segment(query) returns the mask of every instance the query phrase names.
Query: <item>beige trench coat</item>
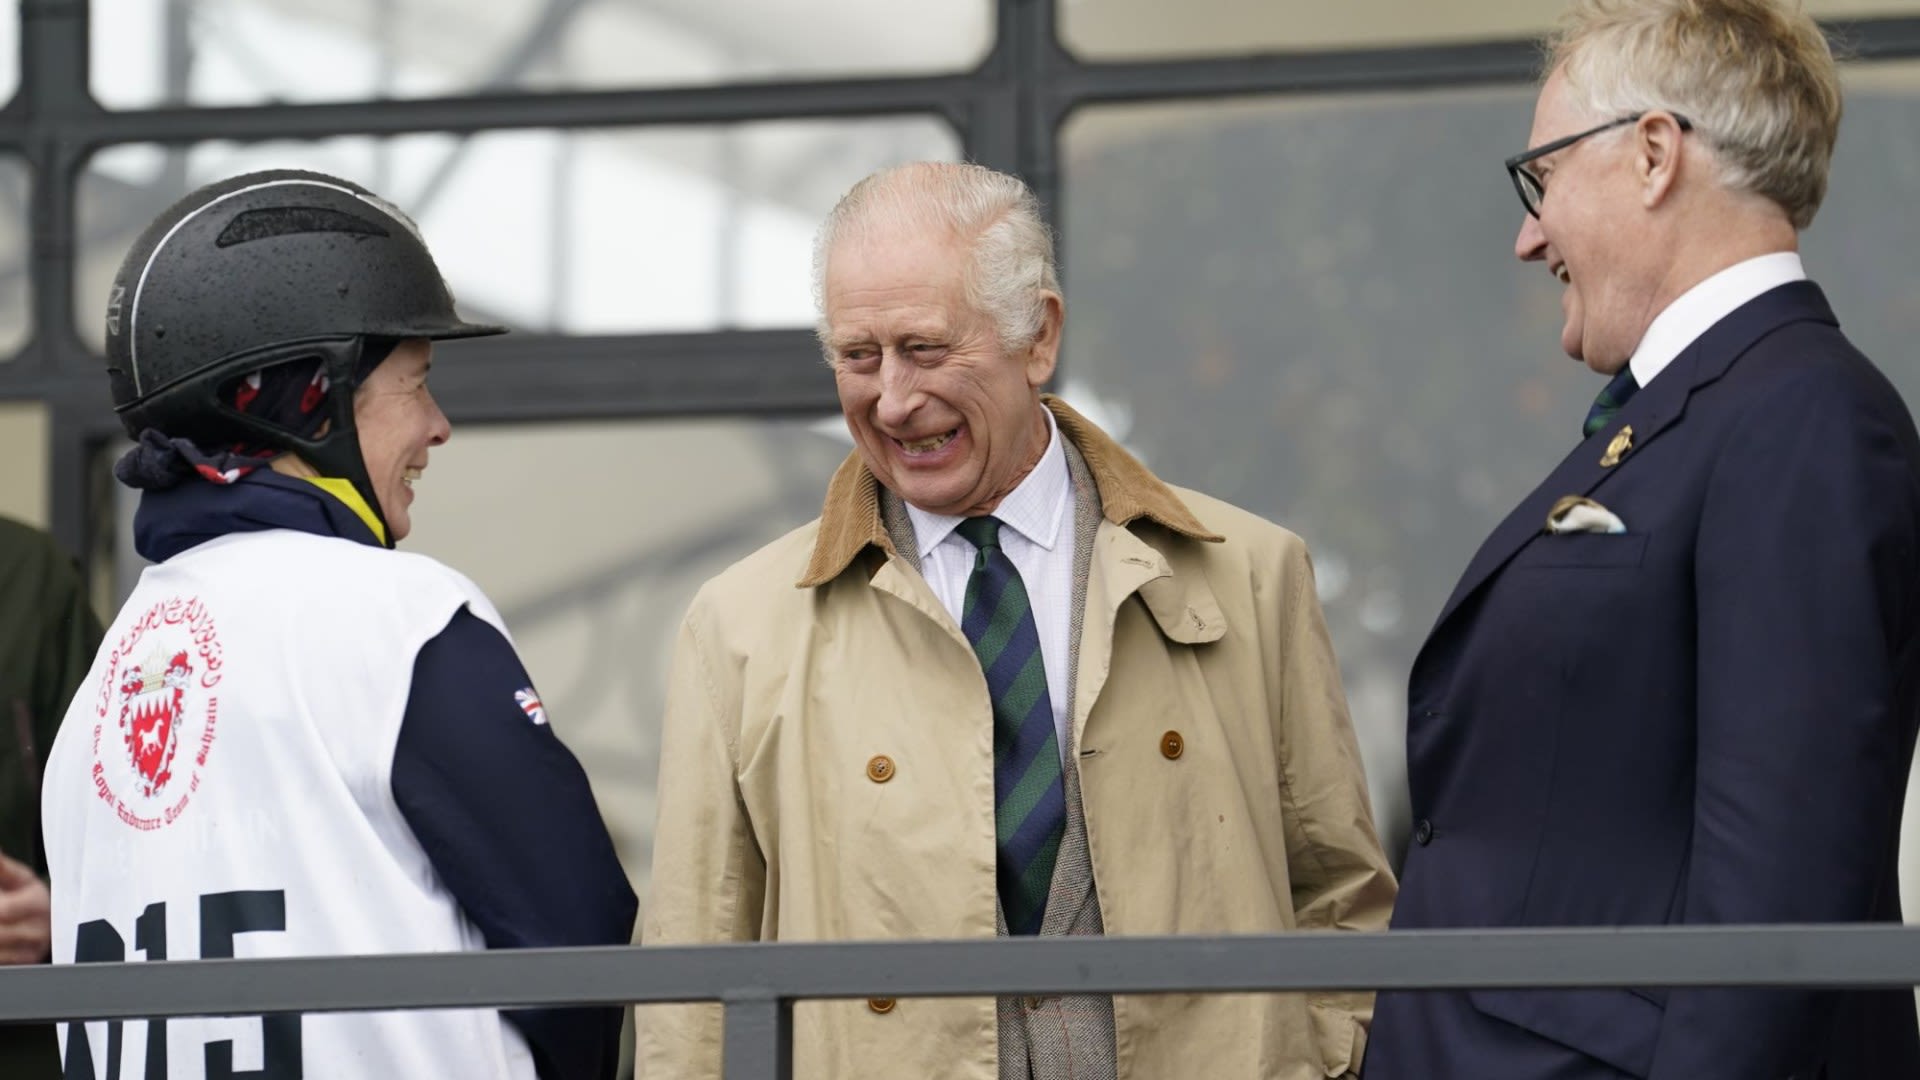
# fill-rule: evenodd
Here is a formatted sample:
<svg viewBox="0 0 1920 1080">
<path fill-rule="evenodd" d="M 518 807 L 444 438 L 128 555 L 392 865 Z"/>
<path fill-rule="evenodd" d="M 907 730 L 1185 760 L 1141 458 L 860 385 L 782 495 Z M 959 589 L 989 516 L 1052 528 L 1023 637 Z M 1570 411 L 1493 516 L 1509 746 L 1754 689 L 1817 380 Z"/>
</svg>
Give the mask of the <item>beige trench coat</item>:
<svg viewBox="0 0 1920 1080">
<path fill-rule="evenodd" d="M 703 586 L 684 621 L 669 686 L 646 943 L 994 937 L 996 905 L 991 707 L 984 678 L 964 635 L 884 534 L 874 478 L 853 455 L 833 478 L 822 517 L 753 554 Z M 1104 503 L 1088 585 L 1073 719 L 1091 864 L 1108 935 L 1228 934 L 1307 929 L 1383 930 L 1396 888 L 1374 832 L 1361 763 L 1303 543 L 1288 531 L 1214 499 L 1167 486 L 1064 403 L 1048 398 L 1062 431 L 1082 452 Z M 1142 1080 L 1314 1080 L 1359 1070 L 1371 994 L 1312 995 L 1117 996 L 1117 1075 Z M 997 1077 L 996 1013 L 992 999 L 916 999 L 880 1012 L 865 1001 L 804 1002 L 795 1007 L 795 1076 L 811 1080 Z M 719 1077 L 719 1007 L 675 1006 L 639 1010 L 638 1074 L 651 1080 Z"/>
</svg>

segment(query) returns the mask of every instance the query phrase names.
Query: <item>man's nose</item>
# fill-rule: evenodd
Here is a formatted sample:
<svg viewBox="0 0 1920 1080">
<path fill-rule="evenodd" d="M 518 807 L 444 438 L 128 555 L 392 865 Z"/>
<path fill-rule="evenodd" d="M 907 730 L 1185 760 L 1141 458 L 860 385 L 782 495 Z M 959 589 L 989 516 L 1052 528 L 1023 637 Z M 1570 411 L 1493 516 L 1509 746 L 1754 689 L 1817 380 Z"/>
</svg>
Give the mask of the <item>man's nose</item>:
<svg viewBox="0 0 1920 1080">
<path fill-rule="evenodd" d="M 1522 224 L 1515 241 L 1514 254 L 1522 262 L 1538 261 L 1544 259 L 1547 240 L 1537 218 L 1529 213 L 1523 213 Z"/>
<path fill-rule="evenodd" d="M 881 392 L 876 414 L 883 425 L 896 428 L 904 426 L 923 399 L 919 389 L 919 368 L 890 350 L 883 354 L 880 369 Z"/>
</svg>

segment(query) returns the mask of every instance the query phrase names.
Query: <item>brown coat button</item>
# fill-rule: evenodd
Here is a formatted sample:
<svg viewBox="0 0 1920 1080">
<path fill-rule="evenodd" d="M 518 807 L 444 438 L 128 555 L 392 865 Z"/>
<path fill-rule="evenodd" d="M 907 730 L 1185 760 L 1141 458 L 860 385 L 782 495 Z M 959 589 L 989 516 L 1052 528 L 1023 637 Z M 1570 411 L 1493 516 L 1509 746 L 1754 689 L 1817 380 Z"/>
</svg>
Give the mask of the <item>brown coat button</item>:
<svg viewBox="0 0 1920 1080">
<path fill-rule="evenodd" d="M 1160 748 L 1163 755 L 1170 760 L 1175 760 L 1181 757 L 1184 751 L 1184 740 L 1179 732 L 1170 730 L 1163 735 L 1160 742 Z"/>
<path fill-rule="evenodd" d="M 894 762 L 885 755 L 876 755 L 868 762 L 866 770 L 868 778 L 875 783 L 886 783 L 894 777 L 896 770 Z"/>
<path fill-rule="evenodd" d="M 868 999 L 867 1003 L 870 1010 L 877 1014 L 883 1015 L 893 1012 L 896 1006 L 896 1001 L 892 998 L 877 997 Z"/>
</svg>

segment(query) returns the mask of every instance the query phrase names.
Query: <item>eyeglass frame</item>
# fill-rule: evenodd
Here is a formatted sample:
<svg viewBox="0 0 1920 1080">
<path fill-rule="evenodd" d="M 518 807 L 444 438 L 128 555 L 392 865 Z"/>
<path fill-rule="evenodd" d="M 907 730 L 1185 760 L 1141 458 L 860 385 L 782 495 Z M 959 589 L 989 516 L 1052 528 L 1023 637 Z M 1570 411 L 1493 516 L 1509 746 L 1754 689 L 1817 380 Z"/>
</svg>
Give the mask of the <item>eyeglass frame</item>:
<svg viewBox="0 0 1920 1080">
<path fill-rule="evenodd" d="M 1655 110 L 1647 110 L 1618 118 L 1590 129 L 1555 140 L 1506 159 L 1504 165 L 1527 213 L 1538 220 L 1538 208 L 1546 193 L 1545 181 L 1524 167 L 1545 156 L 1567 148 L 1589 137 L 1632 123 L 1636 123 Z M 1683 132 L 1694 130 L 1693 122 L 1683 114 L 1668 112 Z"/>
</svg>

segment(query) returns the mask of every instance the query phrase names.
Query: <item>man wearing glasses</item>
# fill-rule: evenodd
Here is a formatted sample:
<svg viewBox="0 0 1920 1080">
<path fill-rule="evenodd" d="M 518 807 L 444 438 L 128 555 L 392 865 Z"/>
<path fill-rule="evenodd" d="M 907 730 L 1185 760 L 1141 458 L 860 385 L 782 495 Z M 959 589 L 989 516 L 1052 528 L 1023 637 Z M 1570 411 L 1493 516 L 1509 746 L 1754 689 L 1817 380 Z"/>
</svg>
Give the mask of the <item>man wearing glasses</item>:
<svg viewBox="0 0 1920 1080">
<path fill-rule="evenodd" d="M 1815 22 L 1780 0 L 1577 0 L 1552 45 L 1527 150 L 1506 163 L 1525 208 L 1514 252 L 1563 283 L 1561 349 L 1607 379 L 1569 456 L 1484 542 L 1448 601 L 1411 671 L 1408 745 L 1413 835 L 1394 928 L 1863 922 L 1901 918 L 1894 872 L 1901 806 L 1920 713 L 1920 440 L 1896 391 L 1844 337 L 1821 290 L 1805 278 L 1796 239 L 1820 205 L 1842 108 L 1834 61 Z M 1920 1078 L 1920 1042 L 1910 993 L 1630 988 L 1382 994 L 1367 1060 L 1367 1080 L 1747 1080 Z"/>
</svg>

